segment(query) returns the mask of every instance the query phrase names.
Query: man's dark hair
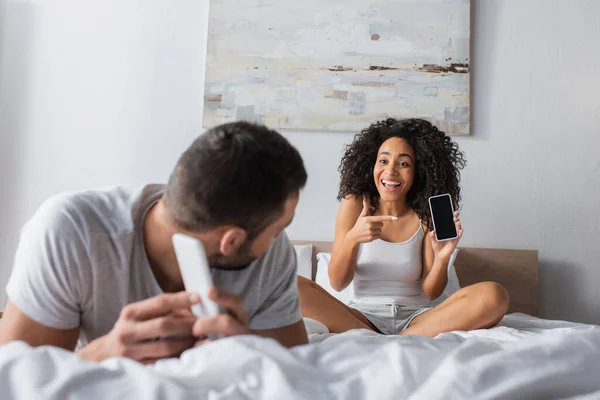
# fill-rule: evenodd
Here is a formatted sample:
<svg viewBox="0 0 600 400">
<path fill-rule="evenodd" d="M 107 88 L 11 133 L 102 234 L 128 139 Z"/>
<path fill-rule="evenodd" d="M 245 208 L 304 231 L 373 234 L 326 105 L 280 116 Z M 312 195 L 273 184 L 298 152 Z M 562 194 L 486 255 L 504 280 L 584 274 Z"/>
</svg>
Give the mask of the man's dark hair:
<svg viewBox="0 0 600 400">
<path fill-rule="evenodd" d="M 307 174 L 300 154 L 285 138 L 275 131 L 264 126 L 243 122 L 234 122 L 214 127 L 198 137 L 182 155 L 169 179 L 163 199 L 170 216 L 179 227 L 192 232 L 201 232 L 223 225 L 235 225 L 248 231 L 249 240 L 253 239 L 282 214 L 285 201 L 304 187 L 307 179 Z"/>
</svg>

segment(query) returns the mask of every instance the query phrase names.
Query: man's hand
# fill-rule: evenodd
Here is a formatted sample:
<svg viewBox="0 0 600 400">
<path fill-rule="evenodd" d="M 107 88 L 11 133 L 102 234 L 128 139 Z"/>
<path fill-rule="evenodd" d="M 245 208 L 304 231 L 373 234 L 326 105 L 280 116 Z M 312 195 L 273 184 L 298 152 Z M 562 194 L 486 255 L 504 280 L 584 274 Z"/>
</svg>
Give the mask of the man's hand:
<svg viewBox="0 0 600 400">
<path fill-rule="evenodd" d="M 224 336 L 226 337 L 238 335 L 251 334 L 249 327 L 249 318 L 243 307 L 243 303 L 240 297 L 212 286 L 209 291 L 209 298 L 229 312 L 229 313 L 198 319 L 193 326 L 193 335 L 198 338 L 197 346 L 210 341 L 209 335 Z"/>
<path fill-rule="evenodd" d="M 124 307 L 113 329 L 107 334 L 91 342 L 77 352 L 83 358 L 93 361 L 101 361 L 110 357 L 119 356 L 127 357 L 145 364 L 149 364 L 164 358 L 177 357 L 184 351 L 192 347 L 196 341 L 193 332 L 194 324 L 199 320 L 189 312 L 191 305 L 198 303 L 200 299 L 197 294 L 184 292 L 160 295 L 149 299 L 130 304 Z"/>
</svg>

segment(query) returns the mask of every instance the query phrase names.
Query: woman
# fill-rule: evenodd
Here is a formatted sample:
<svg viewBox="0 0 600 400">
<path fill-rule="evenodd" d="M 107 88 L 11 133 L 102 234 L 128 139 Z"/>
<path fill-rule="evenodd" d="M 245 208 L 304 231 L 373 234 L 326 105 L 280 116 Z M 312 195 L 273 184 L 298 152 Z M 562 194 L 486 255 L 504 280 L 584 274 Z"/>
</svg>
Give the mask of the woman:
<svg viewBox="0 0 600 400">
<path fill-rule="evenodd" d="M 336 221 L 336 233 L 328 272 L 332 287 L 339 292 L 354 282 L 354 297 L 348 306 L 337 300 L 314 282 L 299 276 L 299 288 L 303 315 L 324 323 L 330 331 L 338 333 L 357 328 L 365 328 L 388 335 L 397 334 L 410 334 L 434 337 L 442 332 L 488 328 L 497 324 L 507 311 L 509 298 L 504 288 L 494 282 L 485 282 L 462 288 L 436 307 L 430 307 L 430 300 L 440 297 L 447 283 L 447 271 L 449 260 L 464 232 L 456 212 L 455 222 L 458 234 L 458 239 L 440 242 L 436 240 L 429 211 L 428 197 L 449 192 L 457 209 L 460 201 L 460 171 L 466 164 L 463 155 L 447 135 L 425 120 L 419 119 L 398 120 L 390 118 L 373 124 L 355 137 L 354 142 L 347 147 L 340 166 L 341 182 L 338 197 L 341 201 Z"/>
</svg>

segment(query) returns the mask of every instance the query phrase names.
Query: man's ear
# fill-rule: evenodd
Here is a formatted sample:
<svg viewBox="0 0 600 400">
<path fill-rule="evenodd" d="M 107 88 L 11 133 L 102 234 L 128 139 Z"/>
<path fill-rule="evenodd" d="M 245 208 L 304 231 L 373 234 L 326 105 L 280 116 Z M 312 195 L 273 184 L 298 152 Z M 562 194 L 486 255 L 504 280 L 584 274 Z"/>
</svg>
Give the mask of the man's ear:
<svg viewBox="0 0 600 400">
<path fill-rule="evenodd" d="M 246 242 L 247 236 L 247 232 L 243 229 L 239 227 L 231 227 L 226 229 L 220 241 L 219 249 L 221 253 L 225 256 L 229 256 L 237 253 L 238 249 Z"/>
</svg>

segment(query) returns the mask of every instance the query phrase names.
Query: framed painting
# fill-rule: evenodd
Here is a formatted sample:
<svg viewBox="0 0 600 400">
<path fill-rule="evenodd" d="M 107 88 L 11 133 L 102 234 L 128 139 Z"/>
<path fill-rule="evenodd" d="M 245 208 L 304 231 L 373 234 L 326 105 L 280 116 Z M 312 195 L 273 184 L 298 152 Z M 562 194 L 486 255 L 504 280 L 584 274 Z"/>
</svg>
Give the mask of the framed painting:
<svg viewBox="0 0 600 400">
<path fill-rule="evenodd" d="M 357 132 L 376 120 L 388 117 L 416 117 L 428 119 L 450 135 L 469 135 L 470 121 L 469 67 L 470 37 L 470 4 L 468 0 L 305 0 L 212 0 L 210 7 L 207 63 L 203 120 L 206 127 L 238 120 L 245 120 L 263 123 L 275 129 Z"/>
</svg>

